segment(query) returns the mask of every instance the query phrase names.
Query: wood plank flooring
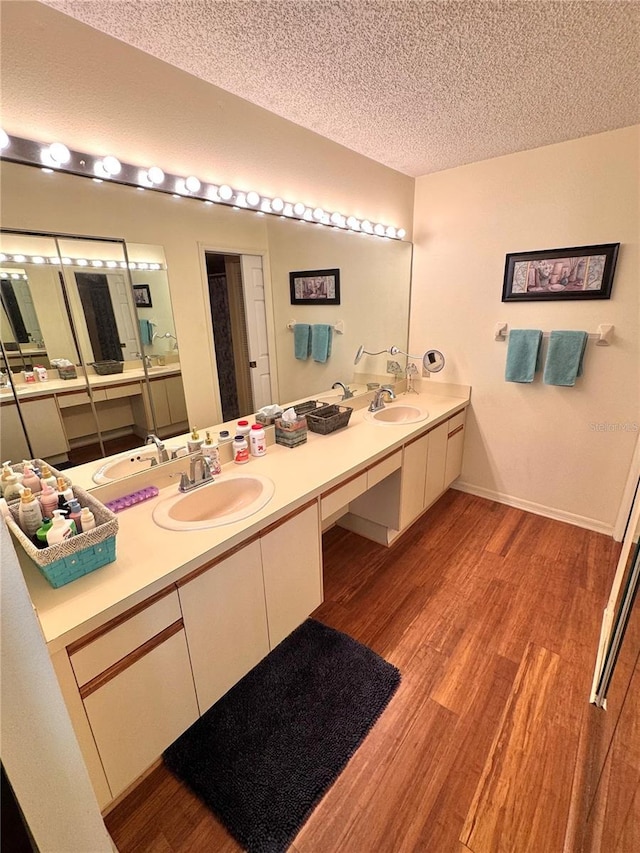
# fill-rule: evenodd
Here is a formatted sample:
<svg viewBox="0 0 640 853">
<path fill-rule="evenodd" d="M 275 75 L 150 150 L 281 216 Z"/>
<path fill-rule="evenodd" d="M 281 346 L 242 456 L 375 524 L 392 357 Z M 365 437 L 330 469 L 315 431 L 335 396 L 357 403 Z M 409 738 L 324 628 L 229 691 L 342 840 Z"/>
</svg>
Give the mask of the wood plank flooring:
<svg viewBox="0 0 640 853">
<path fill-rule="evenodd" d="M 451 490 L 390 550 L 335 527 L 324 536 L 325 603 L 312 615 L 364 643 L 400 668 L 404 680 L 385 713 L 296 837 L 292 853 L 529 853 L 563 853 L 580 733 L 586 711 L 602 613 L 619 549 L 608 537 Z M 120 853 L 233 853 L 241 849 L 200 802 L 160 766 L 105 818 Z M 626 839 L 637 840 L 633 819 L 640 807 L 640 797 L 626 796 L 599 821 L 613 843 L 606 849 L 627 853 Z"/>
</svg>

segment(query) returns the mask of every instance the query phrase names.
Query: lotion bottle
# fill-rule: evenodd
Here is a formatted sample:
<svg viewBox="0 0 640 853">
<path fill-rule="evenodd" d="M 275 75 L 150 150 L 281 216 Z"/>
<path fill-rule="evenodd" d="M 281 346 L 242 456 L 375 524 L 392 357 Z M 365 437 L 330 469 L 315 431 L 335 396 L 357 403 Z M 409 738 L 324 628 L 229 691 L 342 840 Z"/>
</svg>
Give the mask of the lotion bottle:
<svg viewBox="0 0 640 853">
<path fill-rule="evenodd" d="M 54 510 L 58 508 L 58 495 L 56 489 L 51 486 L 47 481 L 43 482 L 42 490 L 39 497 L 44 516 L 51 518 Z"/>
<path fill-rule="evenodd" d="M 220 456 L 218 447 L 218 443 L 211 438 L 209 431 L 206 432 L 206 437 L 201 449 L 203 456 L 209 460 L 209 464 L 210 470 L 213 475 L 217 475 L 221 473 L 221 469 Z"/>
<path fill-rule="evenodd" d="M 190 438 L 187 441 L 187 448 L 189 453 L 191 453 L 200 451 L 203 442 L 195 428 L 193 428 Z"/>
<path fill-rule="evenodd" d="M 25 534 L 32 539 L 41 525 L 43 516 L 39 502 L 29 487 L 25 487 L 20 498 L 20 503 L 18 511 L 18 518 L 19 524 Z"/>
<path fill-rule="evenodd" d="M 51 527 L 47 532 L 47 544 L 52 545 L 57 544 L 73 536 L 72 523 L 65 518 L 65 511 L 61 510 L 55 510 L 53 514 L 53 522 Z"/>
<path fill-rule="evenodd" d="M 83 532 L 87 532 L 96 528 L 96 524 L 94 515 L 88 507 L 83 507 L 80 514 L 80 521 Z"/>
<path fill-rule="evenodd" d="M 68 519 L 72 521 L 75 525 L 75 532 L 78 533 L 82 532 L 81 521 L 81 506 L 75 497 L 73 500 L 69 501 L 67 505 L 68 513 Z"/>
<path fill-rule="evenodd" d="M 4 490 L 10 477 L 14 475 L 16 476 L 16 482 L 21 483 L 22 479 L 22 475 L 17 472 L 13 471 L 11 467 L 11 463 L 12 462 L 8 461 L 3 464 L 2 474 L 0 478 L 0 487 L 2 491 L 2 495 L 4 496 Z"/>
<path fill-rule="evenodd" d="M 32 466 L 25 463 L 23 473 L 23 479 L 22 484 L 25 489 L 29 488 L 34 495 L 41 491 L 42 487 L 40 479 L 36 474 Z"/>
<path fill-rule="evenodd" d="M 70 486 L 67 486 L 66 481 L 63 477 L 57 477 L 58 509 L 62 510 L 66 508 L 66 504 L 74 499 L 74 495 Z"/>
<path fill-rule="evenodd" d="M 7 502 L 18 499 L 21 495 L 23 488 L 16 473 L 13 473 L 6 478 L 4 487 L 3 496 Z"/>
<path fill-rule="evenodd" d="M 44 483 L 46 482 L 49 486 L 55 489 L 57 485 L 57 481 L 56 477 L 51 470 L 47 465 L 43 465 L 41 469 L 40 479 Z"/>
</svg>

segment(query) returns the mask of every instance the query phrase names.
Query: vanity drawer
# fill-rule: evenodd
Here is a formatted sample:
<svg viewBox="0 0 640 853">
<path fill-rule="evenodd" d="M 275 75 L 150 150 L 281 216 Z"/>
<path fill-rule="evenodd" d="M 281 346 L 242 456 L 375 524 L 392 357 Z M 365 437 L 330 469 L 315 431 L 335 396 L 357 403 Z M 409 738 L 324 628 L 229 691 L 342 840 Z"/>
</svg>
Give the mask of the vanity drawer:
<svg viewBox="0 0 640 853">
<path fill-rule="evenodd" d="M 112 388 L 108 387 L 105 389 L 106 393 L 106 398 L 109 400 L 119 399 L 124 397 L 137 396 L 142 394 L 139 381 L 125 385 L 120 385 Z"/>
<path fill-rule="evenodd" d="M 456 431 L 459 427 L 463 426 L 465 422 L 466 410 L 463 410 L 448 420 L 448 433 L 450 434 Z"/>
<path fill-rule="evenodd" d="M 134 608 L 86 637 L 67 647 L 71 663 L 78 685 L 81 687 L 181 618 L 181 612 L 177 590 L 173 589 L 148 605 L 138 608 Z"/>
<path fill-rule="evenodd" d="M 59 408 L 68 408 L 90 404 L 90 399 L 89 394 L 85 391 L 76 392 L 56 395 Z M 94 402 L 101 402 L 106 401 L 107 397 L 104 389 L 94 389 L 92 391 Z"/>
<path fill-rule="evenodd" d="M 330 491 L 321 497 L 321 519 L 324 520 L 346 506 L 353 500 L 362 494 L 367 490 L 367 473 L 363 472 L 347 482 L 347 483 Z"/>
<path fill-rule="evenodd" d="M 375 465 L 367 471 L 367 488 L 371 488 L 395 471 L 401 468 L 402 460 L 402 450 L 399 450 Z"/>
</svg>

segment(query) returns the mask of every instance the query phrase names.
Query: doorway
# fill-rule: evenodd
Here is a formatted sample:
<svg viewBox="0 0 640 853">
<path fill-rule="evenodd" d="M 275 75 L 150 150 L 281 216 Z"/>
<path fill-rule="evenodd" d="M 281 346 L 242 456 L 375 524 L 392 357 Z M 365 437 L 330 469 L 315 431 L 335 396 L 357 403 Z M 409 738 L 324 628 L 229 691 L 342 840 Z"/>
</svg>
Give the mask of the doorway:
<svg viewBox="0 0 640 853">
<path fill-rule="evenodd" d="M 205 257 L 216 361 L 223 421 L 231 421 L 271 403 L 270 364 L 267 339 L 263 270 L 261 256 L 205 251 Z"/>
</svg>

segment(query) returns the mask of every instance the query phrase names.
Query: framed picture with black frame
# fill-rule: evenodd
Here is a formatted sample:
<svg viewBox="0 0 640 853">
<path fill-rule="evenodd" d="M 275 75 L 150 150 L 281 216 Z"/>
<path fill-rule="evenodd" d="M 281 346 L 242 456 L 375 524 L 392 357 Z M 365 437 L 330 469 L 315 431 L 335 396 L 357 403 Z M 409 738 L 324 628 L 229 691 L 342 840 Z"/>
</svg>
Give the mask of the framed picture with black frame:
<svg viewBox="0 0 640 853">
<path fill-rule="evenodd" d="M 146 284 L 138 284 L 133 286 L 135 306 L 141 308 L 152 308 L 152 300 L 150 290 L 150 286 Z"/>
<path fill-rule="evenodd" d="M 292 305 L 340 305 L 340 269 L 323 269 L 321 270 L 299 271 L 289 272 L 290 284 L 290 299 Z"/>
<path fill-rule="evenodd" d="M 506 254 L 502 298 L 502 302 L 601 299 L 610 299 L 617 257 L 620 243 L 587 246 Z"/>
</svg>

